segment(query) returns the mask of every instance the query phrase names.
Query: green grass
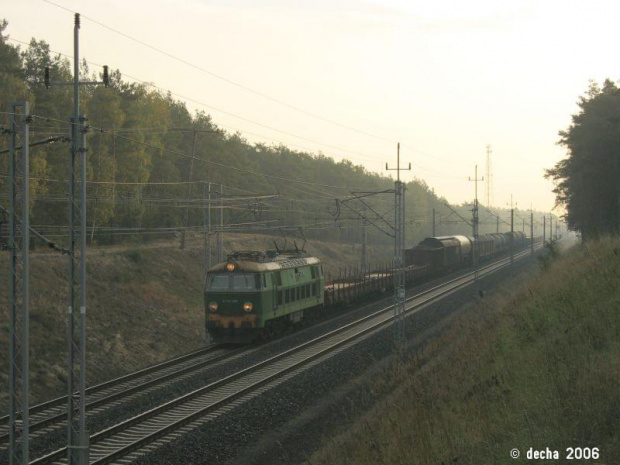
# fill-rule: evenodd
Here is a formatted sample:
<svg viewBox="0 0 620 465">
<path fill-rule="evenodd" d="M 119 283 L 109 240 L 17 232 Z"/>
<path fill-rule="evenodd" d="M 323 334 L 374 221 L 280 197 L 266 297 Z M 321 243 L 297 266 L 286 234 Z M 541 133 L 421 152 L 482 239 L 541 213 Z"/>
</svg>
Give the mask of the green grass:
<svg viewBox="0 0 620 465">
<path fill-rule="evenodd" d="M 601 463 L 620 463 L 620 258 L 617 253 L 620 241 L 616 239 L 581 246 L 564 256 L 544 264 L 545 271 L 535 279 L 522 280 L 517 290 L 486 299 L 451 323 L 448 329 L 413 360 L 397 367 L 370 388 L 374 396 L 391 393 L 346 433 L 330 440 L 309 460 L 312 465 L 335 464 L 487 464 L 528 462 L 523 458 L 529 448 L 558 450 L 563 458 L 567 447 L 599 447 Z M 511 459 L 509 452 L 516 447 L 522 454 L 519 460 Z"/>
</svg>

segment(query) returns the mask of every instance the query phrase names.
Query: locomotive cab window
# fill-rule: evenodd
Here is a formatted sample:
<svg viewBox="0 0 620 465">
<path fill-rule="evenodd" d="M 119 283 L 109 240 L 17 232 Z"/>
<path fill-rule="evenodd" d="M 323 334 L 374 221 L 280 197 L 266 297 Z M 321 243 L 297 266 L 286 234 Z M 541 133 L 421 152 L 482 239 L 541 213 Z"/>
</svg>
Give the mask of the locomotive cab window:
<svg viewBox="0 0 620 465">
<path fill-rule="evenodd" d="M 235 274 L 211 274 L 209 277 L 208 286 L 208 290 L 215 291 L 233 290 L 240 291 L 247 291 L 261 289 L 261 281 L 260 274 L 256 273 L 237 273 Z"/>
<path fill-rule="evenodd" d="M 229 275 L 221 275 L 213 274 L 209 275 L 208 290 L 227 290 L 229 286 Z"/>
<path fill-rule="evenodd" d="M 252 290 L 260 288 L 260 282 L 258 274 L 235 274 L 231 277 L 233 278 L 232 288 L 235 290 Z"/>
</svg>

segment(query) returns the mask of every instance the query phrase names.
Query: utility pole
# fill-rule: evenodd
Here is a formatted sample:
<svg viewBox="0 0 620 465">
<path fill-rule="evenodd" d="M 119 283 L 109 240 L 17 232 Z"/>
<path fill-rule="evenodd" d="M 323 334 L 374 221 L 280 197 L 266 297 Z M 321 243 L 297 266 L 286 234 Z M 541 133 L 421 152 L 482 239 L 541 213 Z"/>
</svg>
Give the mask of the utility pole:
<svg viewBox="0 0 620 465">
<path fill-rule="evenodd" d="M 212 261 L 211 235 L 212 235 L 211 218 L 211 198 L 212 200 L 211 191 L 211 183 L 209 180 L 208 185 L 208 200 L 207 223 L 207 269 L 211 268 Z M 206 282 L 205 287 L 206 289 Z"/>
<path fill-rule="evenodd" d="M 436 237 L 436 211 L 434 207 L 432 210 L 432 237 Z"/>
<path fill-rule="evenodd" d="M 28 101 L 12 102 L 10 113 L 10 157 L 9 164 L 10 186 L 9 237 L 8 245 L 10 253 L 9 286 L 10 337 L 9 358 L 9 465 L 25 465 L 29 463 L 29 238 L 29 125 L 31 120 Z"/>
<path fill-rule="evenodd" d="M 223 184 L 219 184 L 219 230 L 217 239 L 218 259 L 218 264 L 224 261 L 223 239 L 224 223 L 224 216 L 223 193 Z"/>
<path fill-rule="evenodd" d="M 478 282 L 479 266 L 479 256 L 478 225 L 479 221 L 478 206 L 478 196 L 477 198 L 478 188 L 477 190 L 478 181 L 483 181 L 484 177 L 478 180 L 477 169 L 477 165 L 475 165 L 475 175 L 474 179 L 468 177 L 468 181 L 474 181 L 475 187 L 475 194 L 473 210 L 473 222 L 472 224 L 474 240 L 473 247 L 473 257 L 474 265 L 475 281 Z"/>
<path fill-rule="evenodd" d="M 394 245 L 394 269 L 393 271 L 394 279 L 394 343 L 398 350 L 404 349 L 405 337 L 405 324 L 404 320 L 406 295 L 403 252 L 405 245 L 405 206 L 404 194 L 405 188 L 404 183 L 400 181 L 400 171 L 405 169 L 400 167 L 400 145 L 398 142 L 397 149 L 397 168 L 390 169 L 386 162 L 386 170 L 394 170 L 397 172 L 397 179 L 395 182 L 395 204 Z M 411 163 L 407 169 L 411 171 Z"/>
<path fill-rule="evenodd" d="M 202 238 L 203 242 L 202 247 L 202 258 L 204 281 L 203 289 L 207 290 L 207 273 L 211 265 L 209 257 L 211 250 L 209 247 L 209 233 L 211 232 L 208 228 L 209 224 L 207 216 L 207 197 L 208 199 L 207 185 L 207 181 L 202 181 Z"/>
<path fill-rule="evenodd" d="M 366 273 L 368 267 L 367 244 L 367 227 L 368 223 L 366 217 L 366 205 L 363 201 L 362 206 L 362 250 L 361 265 L 363 272 Z"/>
<path fill-rule="evenodd" d="M 534 225 L 533 208 L 531 208 L 530 223 L 530 228 L 531 248 L 531 254 L 534 255 Z"/>
<path fill-rule="evenodd" d="M 189 226 L 189 210 L 191 199 L 192 188 L 193 184 L 192 183 L 194 167 L 197 138 L 198 133 L 217 133 L 217 131 L 209 130 L 203 130 L 183 128 L 172 128 L 175 130 L 189 132 L 193 132 L 191 155 L 188 176 L 187 202 L 185 210 L 184 228 L 182 232 L 180 248 L 184 250 L 186 243 L 186 233 Z"/>
<path fill-rule="evenodd" d="M 190 165 L 189 167 L 188 180 L 187 196 L 185 212 L 185 217 L 184 228 L 182 232 L 180 249 L 184 249 L 186 244 L 186 234 L 189 224 L 189 204 L 191 200 L 192 184 L 192 180 L 194 164 L 195 156 L 195 151 L 197 136 L 197 131 L 194 129 L 193 134 Z"/>
<path fill-rule="evenodd" d="M 510 260 L 511 266 L 514 262 L 514 212 L 513 197 L 511 193 L 511 199 L 510 203 L 511 209 L 511 224 L 510 245 Z"/>
<path fill-rule="evenodd" d="M 549 239 L 551 243 L 553 240 L 552 220 L 552 215 L 550 212 L 550 217 L 549 234 Z"/>
<path fill-rule="evenodd" d="M 492 153 L 491 146 L 487 145 L 486 169 L 486 176 L 487 180 L 486 189 L 486 205 L 489 209 L 491 207 L 492 199 L 492 161 L 491 157 Z"/>
<path fill-rule="evenodd" d="M 543 245 L 545 245 L 546 239 L 546 215 L 543 215 Z"/>
<path fill-rule="evenodd" d="M 85 116 L 80 114 L 79 86 L 84 85 L 96 85 L 103 84 L 107 87 L 109 82 L 107 65 L 103 67 L 103 82 L 80 82 L 79 69 L 79 41 L 80 15 L 76 13 L 74 24 L 74 74 L 72 83 L 51 83 L 49 68 L 45 68 L 45 82 L 46 88 L 53 86 L 72 85 L 74 93 L 74 114 L 71 118 L 71 147 L 69 161 L 69 210 L 68 214 L 70 237 L 69 269 L 68 336 L 68 391 L 67 420 L 68 442 L 68 465 L 87 465 L 89 461 L 89 437 L 86 427 L 86 397 L 85 393 L 86 353 L 86 325 L 85 321 L 86 307 L 86 174 L 86 136 L 88 129 Z M 79 307 L 79 318 L 75 313 Z"/>
<path fill-rule="evenodd" d="M 514 209 L 511 208 L 511 234 L 510 255 L 510 263 L 513 264 L 514 262 Z"/>
</svg>

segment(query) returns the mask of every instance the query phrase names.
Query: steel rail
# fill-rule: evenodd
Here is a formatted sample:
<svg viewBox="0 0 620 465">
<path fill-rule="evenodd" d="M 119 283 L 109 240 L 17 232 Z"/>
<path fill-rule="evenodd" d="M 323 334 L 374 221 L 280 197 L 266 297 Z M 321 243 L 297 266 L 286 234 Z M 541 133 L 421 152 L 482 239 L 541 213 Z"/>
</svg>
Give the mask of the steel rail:
<svg viewBox="0 0 620 465">
<path fill-rule="evenodd" d="M 89 387 L 86 391 L 89 396 L 102 396 L 87 403 L 89 409 L 97 408 L 106 404 L 145 390 L 158 384 L 178 377 L 237 354 L 243 350 L 239 349 L 205 360 L 194 363 L 192 361 L 218 350 L 223 350 L 223 345 L 212 345 L 204 348 L 166 361 L 126 375 Z M 67 397 L 63 396 L 34 406 L 30 410 L 30 415 L 35 421 L 30 426 L 30 431 L 34 432 L 66 420 L 66 407 Z M 8 434 L 4 433 L 0 437 L 0 444 L 8 441 Z M 148 378 L 152 375 L 161 372 L 165 373 L 158 377 Z M 134 386 L 126 386 L 133 381 L 137 381 Z M 0 419 L 8 421 L 7 417 Z M 111 389 L 112 393 L 106 394 Z"/>
<path fill-rule="evenodd" d="M 373 313 L 240 371 L 95 434 L 91 438 L 91 456 L 93 464 L 109 463 L 161 438 L 205 415 L 212 413 L 238 399 L 323 356 L 357 339 L 370 332 L 378 330 L 393 319 L 392 306 L 388 306 Z M 475 273 L 472 271 L 408 298 L 407 314 L 411 314 L 449 294 L 473 282 Z M 480 268 L 479 275 L 483 276 L 510 265 L 510 258 L 504 258 Z M 62 448 L 30 463 L 39 465 L 54 462 L 66 456 L 66 449 Z M 528 250 L 515 254 L 515 259 L 532 253 Z M 209 395 L 220 397 L 214 400 L 205 397 Z M 277 363 L 282 361 L 290 365 L 281 366 Z M 355 329 L 369 323 L 359 331 Z"/>
</svg>

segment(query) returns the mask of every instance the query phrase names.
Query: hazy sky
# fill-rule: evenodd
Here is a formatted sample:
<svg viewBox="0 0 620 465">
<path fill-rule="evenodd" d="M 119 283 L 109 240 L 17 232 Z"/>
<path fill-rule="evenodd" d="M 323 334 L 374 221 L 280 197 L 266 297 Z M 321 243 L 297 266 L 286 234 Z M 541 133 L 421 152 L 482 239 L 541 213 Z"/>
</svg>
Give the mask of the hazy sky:
<svg viewBox="0 0 620 465">
<path fill-rule="evenodd" d="M 543 172 L 565 156 L 564 149 L 556 145 L 559 130 L 567 128 L 590 79 L 619 78 L 618 25 L 620 1 L 510 1 L 326 0 L 147 0 L 52 0 L 57 6 L 42 0 L 0 0 L 0 18 L 8 19 L 10 38 L 27 42 L 33 37 L 47 41 L 54 51 L 73 56 L 73 11 L 82 13 L 81 54 L 88 62 L 120 69 L 125 79 L 147 81 L 187 102 L 191 110 L 205 110 L 222 128 L 241 131 L 249 141 L 284 143 L 294 148 L 352 160 L 374 171 L 385 172 L 385 163 L 396 164 L 396 142 L 401 141 L 401 162 L 413 164 L 404 179 L 420 178 L 451 202 L 471 201 L 474 185 L 467 181 L 477 163 L 480 177 L 485 174 L 486 146 L 492 145 L 494 205 L 505 206 L 512 192 L 519 206 L 549 211 L 555 202 L 551 183 L 543 179 Z M 484 203 L 485 183 L 479 185 L 479 197 Z"/>
</svg>

